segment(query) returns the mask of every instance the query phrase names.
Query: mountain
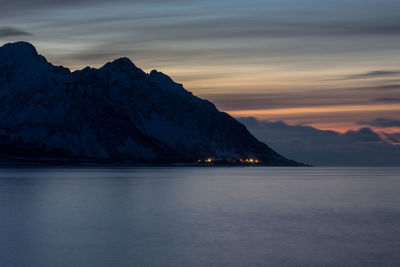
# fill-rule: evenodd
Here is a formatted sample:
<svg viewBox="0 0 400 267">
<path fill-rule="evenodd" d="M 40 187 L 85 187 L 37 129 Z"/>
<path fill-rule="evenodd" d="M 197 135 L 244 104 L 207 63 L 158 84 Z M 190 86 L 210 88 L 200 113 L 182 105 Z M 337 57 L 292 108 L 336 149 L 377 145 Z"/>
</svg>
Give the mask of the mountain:
<svg viewBox="0 0 400 267">
<path fill-rule="evenodd" d="M 137 67 L 127 58 L 121 58 L 109 63 L 98 69 L 88 67 L 74 72 L 61 66 L 54 66 L 41 56 L 31 44 L 24 42 L 17 42 L 0 46 L 0 158 L 3 162 L 14 161 L 40 162 L 113 163 L 189 163 L 208 158 L 232 162 L 251 158 L 263 165 L 301 165 L 281 156 L 251 135 L 245 127 L 226 113 L 219 112 L 211 102 L 198 98 L 163 73 L 153 70 L 149 75 Z"/>
<path fill-rule="evenodd" d="M 290 125 L 282 121 L 262 121 L 252 117 L 236 118 L 242 123 L 260 140 L 268 140 L 269 145 L 273 148 L 278 148 L 283 155 L 295 158 L 304 162 L 319 166 L 400 166 L 400 134 L 380 132 L 376 132 L 372 129 L 364 127 L 357 130 L 349 130 L 343 133 L 330 130 L 323 130 L 304 125 Z"/>
</svg>

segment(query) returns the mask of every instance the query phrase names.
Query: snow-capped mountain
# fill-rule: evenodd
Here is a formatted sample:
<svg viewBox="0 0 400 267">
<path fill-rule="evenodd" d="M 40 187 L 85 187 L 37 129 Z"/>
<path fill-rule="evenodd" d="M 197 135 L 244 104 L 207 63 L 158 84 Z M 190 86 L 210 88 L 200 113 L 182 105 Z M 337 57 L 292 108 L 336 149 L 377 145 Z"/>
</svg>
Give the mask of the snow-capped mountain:
<svg viewBox="0 0 400 267">
<path fill-rule="evenodd" d="M 0 158 L 4 160 L 49 161 L 71 160 L 76 162 L 147 163 L 164 163 L 195 162 L 199 159 L 209 158 L 235 160 L 253 158 L 265 165 L 299 165 L 281 156 L 251 135 L 245 127 L 226 113 L 219 112 L 211 102 L 198 98 L 163 73 L 154 70 L 148 74 L 139 69 L 127 58 L 121 58 L 109 63 L 98 69 L 88 67 L 82 70 L 72 72 L 67 68 L 51 65 L 30 43 L 18 42 L 0 46 Z"/>
</svg>

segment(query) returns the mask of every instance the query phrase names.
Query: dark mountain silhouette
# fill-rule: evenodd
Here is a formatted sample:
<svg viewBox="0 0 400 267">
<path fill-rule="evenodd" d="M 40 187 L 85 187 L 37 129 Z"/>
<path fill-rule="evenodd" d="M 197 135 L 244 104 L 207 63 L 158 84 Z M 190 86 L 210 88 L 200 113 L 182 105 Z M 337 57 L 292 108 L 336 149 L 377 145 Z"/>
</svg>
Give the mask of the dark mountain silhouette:
<svg viewBox="0 0 400 267">
<path fill-rule="evenodd" d="M 211 102 L 198 98 L 163 73 L 155 71 L 147 74 L 137 67 L 127 58 L 120 58 L 97 69 L 88 67 L 82 70 L 72 72 L 67 68 L 51 65 L 30 43 L 18 42 L 4 45 L 0 49 L 0 158 L 3 162 L 12 161 L 45 162 L 108 163 L 188 163 L 207 158 L 233 162 L 248 158 L 257 159 L 262 165 L 301 165 L 281 156 L 251 135 L 245 127 L 226 113 L 219 112 Z"/>
</svg>

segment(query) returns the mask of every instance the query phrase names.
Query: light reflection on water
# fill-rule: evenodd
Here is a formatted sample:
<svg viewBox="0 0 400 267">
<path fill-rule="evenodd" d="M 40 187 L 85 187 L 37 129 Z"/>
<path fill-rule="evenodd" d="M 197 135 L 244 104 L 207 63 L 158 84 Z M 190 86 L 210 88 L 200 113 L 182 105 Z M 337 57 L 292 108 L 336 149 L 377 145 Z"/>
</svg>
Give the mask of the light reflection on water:
<svg viewBox="0 0 400 267">
<path fill-rule="evenodd" d="M 188 168 L 175 168 L 66 168 L 0 169 L 0 266 L 400 266 L 400 168 Z"/>
</svg>

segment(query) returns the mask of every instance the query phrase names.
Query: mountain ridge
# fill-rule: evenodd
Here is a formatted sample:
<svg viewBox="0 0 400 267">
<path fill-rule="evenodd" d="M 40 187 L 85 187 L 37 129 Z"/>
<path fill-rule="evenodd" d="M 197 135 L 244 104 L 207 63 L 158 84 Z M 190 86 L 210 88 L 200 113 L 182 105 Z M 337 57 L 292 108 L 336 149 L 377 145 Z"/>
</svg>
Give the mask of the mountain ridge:
<svg viewBox="0 0 400 267">
<path fill-rule="evenodd" d="M 107 63 L 98 69 L 89 67 L 71 72 L 68 68 L 53 65 L 37 52 L 34 46 L 24 41 L 0 46 L 0 128 L 0 159 L 7 160 L 38 161 L 55 161 L 131 163 L 188 163 L 209 158 L 226 162 L 238 162 L 248 159 L 257 160 L 261 165 L 296 166 L 301 164 L 283 157 L 258 140 L 240 123 L 227 114 L 219 111 L 211 102 L 197 97 L 163 73 L 153 70 L 148 74 L 136 66 L 130 59 L 123 57 Z"/>
</svg>

